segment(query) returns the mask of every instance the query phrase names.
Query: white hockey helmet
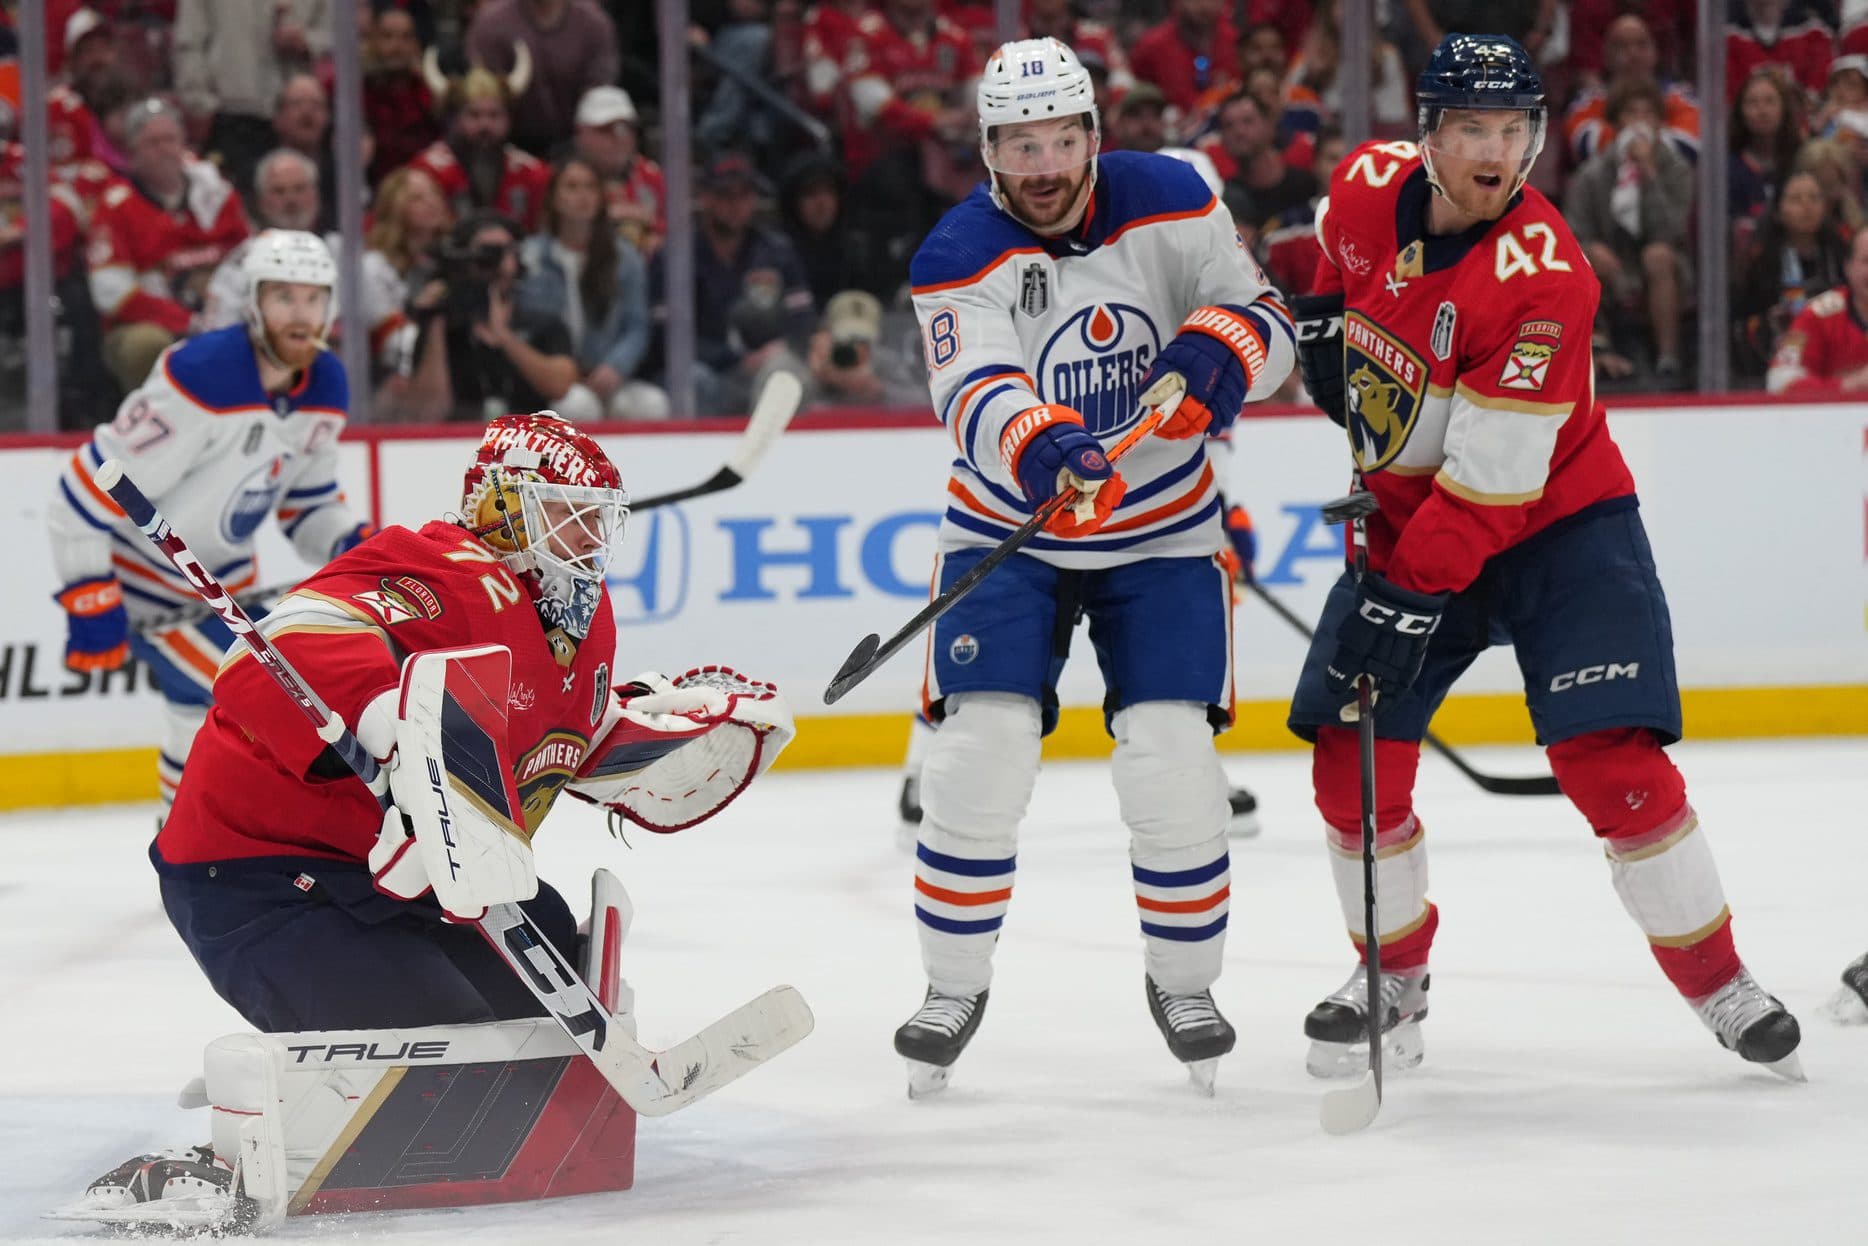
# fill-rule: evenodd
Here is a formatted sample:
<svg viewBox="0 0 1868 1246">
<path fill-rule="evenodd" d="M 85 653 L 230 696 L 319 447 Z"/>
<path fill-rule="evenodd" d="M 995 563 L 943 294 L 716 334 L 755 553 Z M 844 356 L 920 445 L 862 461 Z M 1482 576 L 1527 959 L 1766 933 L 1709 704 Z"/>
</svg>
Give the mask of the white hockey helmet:
<svg viewBox="0 0 1868 1246">
<path fill-rule="evenodd" d="M 247 282 L 247 295 L 243 313 L 256 347 L 271 352 L 259 306 L 259 294 L 262 283 L 279 282 L 324 286 L 330 293 L 325 321 L 320 330 L 320 338 L 328 338 L 337 315 L 337 269 L 328 247 L 317 235 L 306 231 L 267 229 L 250 240 L 240 269 Z"/>
<path fill-rule="evenodd" d="M 1001 173 L 1038 174 L 1054 172 L 1088 161 L 1091 167 L 1085 197 L 1093 190 L 1096 172 L 1095 159 L 1100 146 L 1100 118 L 1093 80 L 1073 50 L 1058 39 L 1048 37 L 1013 41 L 1001 45 L 989 59 L 976 87 L 981 157 L 987 169 L 994 204 L 1016 217 L 1002 195 L 998 178 Z M 1029 159 L 1014 159 L 995 151 L 994 131 L 999 126 L 1087 115 L 1090 141 L 1080 153 L 1065 157 L 1067 164 L 1058 164 L 1042 151 Z"/>
</svg>

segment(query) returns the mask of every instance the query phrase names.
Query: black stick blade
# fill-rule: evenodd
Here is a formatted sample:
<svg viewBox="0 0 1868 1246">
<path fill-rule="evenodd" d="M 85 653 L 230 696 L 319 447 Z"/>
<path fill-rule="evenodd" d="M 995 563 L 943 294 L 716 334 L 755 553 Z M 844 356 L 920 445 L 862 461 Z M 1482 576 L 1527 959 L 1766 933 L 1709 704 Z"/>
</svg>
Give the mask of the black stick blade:
<svg viewBox="0 0 1868 1246">
<path fill-rule="evenodd" d="M 881 646 L 880 634 L 871 633 L 863 638 L 855 647 L 823 694 L 825 705 L 833 704 L 868 673 L 868 668 Z"/>
<path fill-rule="evenodd" d="M 1321 509 L 1321 515 L 1326 524 L 1334 525 L 1352 522 L 1374 513 L 1380 508 L 1374 493 L 1364 490 L 1358 490 L 1327 503 Z"/>
</svg>

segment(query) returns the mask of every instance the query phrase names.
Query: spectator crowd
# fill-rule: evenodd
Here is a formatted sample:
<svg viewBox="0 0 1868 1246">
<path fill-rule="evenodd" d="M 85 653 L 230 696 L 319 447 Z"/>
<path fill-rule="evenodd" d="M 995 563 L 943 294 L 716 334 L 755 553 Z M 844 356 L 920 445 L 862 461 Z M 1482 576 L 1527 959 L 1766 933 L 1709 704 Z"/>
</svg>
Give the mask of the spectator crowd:
<svg viewBox="0 0 1868 1246">
<path fill-rule="evenodd" d="M 579 421 L 666 418 L 663 338 L 670 302 L 694 307 L 696 404 L 702 414 L 739 413 L 774 371 L 795 372 L 816 405 L 918 406 L 928 397 L 906 283 L 908 260 L 936 219 L 983 180 L 971 85 L 998 38 L 993 4 L 973 0 L 693 0 L 689 30 L 695 244 L 692 289 L 668 290 L 663 245 L 668 229 L 654 6 L 634 0 L 47 0 L 51 192 L 62 426 L 81 429 L 107 417 L 177 338 L 238 321 L 247 298 L 239 260 L 256 230 L 336 228 L 339 159 L 360 161 L 366 188 L 362 289 L 342 292 L 339 333 L 367 335 L 372 376 L 353 380 L 359 418 L 379 422 L 467 420 L 548 405 Z M 1724 0 L 1726 100 L 1695 96 L 1695 5 L 1679 0 L 1378 0 L 1368 64 L 1342 65 L 1338 0 L 1024 0 L 1022 34 L 1066 40 L 1096 77 L 1105 149 L 1176 150 L 1215 176 L 1241 237 L 1287 294 L 1306 293 L 1315 277 L 1315 208 L 1342 153 L 1343 75 L 1363 76 L 1377 138 L 1413 139 L 1412 80 L 1443 32 L 1482 29 L 1516 36 L 1541 64 L 1550 98 L 1550 136 L 1532 182 L 1561 204 L 1604 288 L 1595 336 L 1603 388 L 1690 388 L 1696 379 L 1696 232 L 1730 231 L 1731 368 L 1737 383 L 1808 394 L 1868 387 L 1868 212 L 1868 4 L 1815 0 Z M 36 207 L 23 185 L 16 0 L 0 1 L 0 429 L 22 425 L 24 213 Z M 333 151 L 331 35 L 353 8 L 364 51 L 363 150 Z M 1696 162 L 1726 159 L 1730 198 L 1722 213 L 1696 201 Z M 1702 112 L 1727 111 L 1729 150 L 1701 151 Z"/>
</svg>

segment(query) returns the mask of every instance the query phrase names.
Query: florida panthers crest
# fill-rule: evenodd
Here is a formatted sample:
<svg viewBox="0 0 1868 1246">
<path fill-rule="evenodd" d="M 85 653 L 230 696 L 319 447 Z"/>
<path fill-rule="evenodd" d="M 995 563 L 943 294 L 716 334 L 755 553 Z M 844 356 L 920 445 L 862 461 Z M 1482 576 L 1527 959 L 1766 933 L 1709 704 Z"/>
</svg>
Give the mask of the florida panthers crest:
<svg viewBox="0 0 1868 1246">
<path fill-rule="evenodd" d="M 1098 437 L 1120 431 L 1137 421 L 1140 383 L 1161 346 L 1159 329 L 1145 312 L 1131 304 L 1110 302 L 1089 305 L 1062 322 L 1044 343 L 1038 357 L 1036 375 L 1044 399 L 1072 407 L 1083 415 L 1087 430 Z"/>
<path fill-rule="evenodd" d="M 1345 391 L 1350 435 L 1358 467 L 1364 472 L 1380 471 L 1400 453 L 1419 416 L 1428 373 L 1427 365 L 1416 352 L 1360 314 L 1353 312 L 1345 317 Z"/>
</svg>

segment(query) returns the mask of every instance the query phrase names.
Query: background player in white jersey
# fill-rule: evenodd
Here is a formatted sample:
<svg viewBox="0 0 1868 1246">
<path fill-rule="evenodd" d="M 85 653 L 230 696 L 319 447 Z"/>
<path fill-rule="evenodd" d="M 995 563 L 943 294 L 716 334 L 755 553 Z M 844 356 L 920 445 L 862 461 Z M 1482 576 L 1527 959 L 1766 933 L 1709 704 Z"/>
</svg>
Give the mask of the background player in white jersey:
<svg viewBox="0 0 1868 1246">
<path fill-rule="evenodd" d="M 958 448 L 941 535 L 937 581 L 944 590 L 1061 488 L 1078 489 L 1088 504 L 1061 509 L 1041 533 L 938 622 L 932 639 L 924 700 L 938 730 L 924 766 L 915 905 L 929 987 L 922 1007 L 895 1034 L 895 1049 L 911 1061 L 911 1094 L 939 1088 L 984 1014 L 994 948 L 1011 893 L 1018 829 L 1035 781 L 1041 737 L 1057 720 L 1056 683 L 1077 617 L 1085 615 L 1104 680 L 1117 800 L 1128 828 L 1145 952 L 1147 1003 L 1171 1050 L 1210 1088 L 1213 1064 L 1235 1041 L 1209 992 L 1220 971 L 1229 889 L 1227 785 L 1211 737 L 1231 719 L 1230 582 L 1221 562 L 1220 498 L 1205 439 L 1232 422 L 1244 402 L 1273 392 L 1294 364 L 1290 319 L 1236 240 L 1229 215 L 1192 168 L 1174 159 L 1127 151 L 1099 157 L 1100 130 L 1090 77 L 1071 50 L 1054 39 L 1007 43 L 990 60 L 978 88 L 982 151 L 991 179 L 941 220 L 910 265 L 935 406 Z M 1115 472 L 1103 450 L 1183 381 L 1187 395 L 1157 436 L 1141 441 Z"/>
<path fill-rule="evenodd" d="M 306 561 L 318 564 L 360 542 L 370 530 L 345 503 L 336 478 L 336 443 L 347 416 L 348 394 L 343 366 L 324 344 L 335 314 L 335 265 L 325 243 L 309 232 L 272 230 L 255 238 L 245 260 L 251 291 L 244 322 L 170 347 L 109 425 L 100 426 L 63 471 L 47 512 L 55 564 L 63 585 L 55 597 L 68 613 L 67 667 L 82 671 L 112 671 L 135 655 L 149 665 L 165 698 L 167 719 L 158 768 L 164 807 L 172 800 L 192 740 L 211 702 L 211 683 L 232 636 L 218 619 L 196 617 L 198 598 L 91 479 L 101 462 L 116 457 L 189 541 L 208 568 L 236 595 L 257 585 L 253 535 L 270 512 Z"/>
</svg>

